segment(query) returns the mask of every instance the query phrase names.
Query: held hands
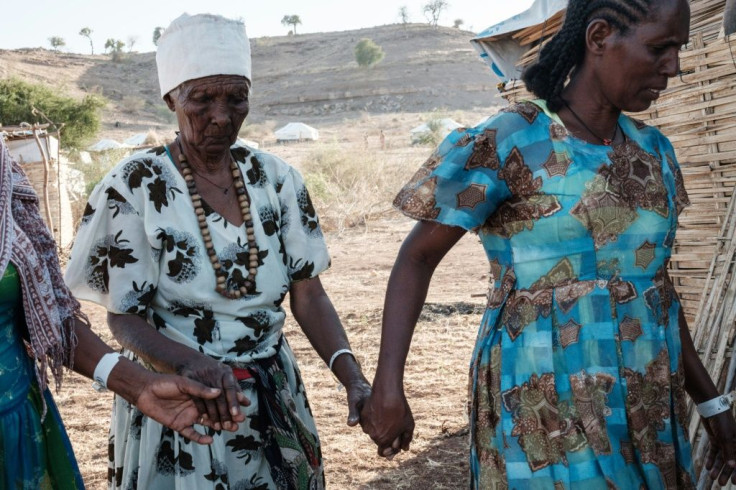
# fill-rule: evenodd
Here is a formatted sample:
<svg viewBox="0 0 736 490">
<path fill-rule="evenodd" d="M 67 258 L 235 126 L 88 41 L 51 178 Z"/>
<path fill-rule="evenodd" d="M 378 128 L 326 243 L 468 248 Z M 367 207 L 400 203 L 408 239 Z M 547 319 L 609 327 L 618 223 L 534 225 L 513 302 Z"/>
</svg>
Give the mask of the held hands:
<svg viewBox="0 0 736 490">
<path fill-rule="evenodd" d="M 236 431 L 239 423 L 245 421 L 245 416 L 240 410 L 240 405 L 248 406 L 250 403 L 240 390 L 236 379 L 231 368 L 207 356 L 197 353 L 195 357 L 187 361 L 178 370 L 179 374 L 204 385 L 218 390 L 218 394 L 213 397 L 197 397 L 192 400 L 201 416 L 199 423 L 212 428 L 218 431 L 223 429 L 230 431 Z"/>
<path fill-rule="evenodd" d="M 346 390 L 348 406 L 349 411 L 348 412 L 347 425 L 352 427 L 356 426 L 360 421 L 362 425 L 361 411 L 371 394 L 371 387 L 367 380 L 361 377 L 359 380 L 351 383 L 347 386 Z"/>
<path fill-rule="evenodd" d="M 736 484 L 736 421 L 730 410 L 701 420 L 709 436 L 710 445 L 706 455 L 705 468 L 710 472 L 709 476 L 721 486 L 727 485 L 730 477 L 732 483 Z"/>
<path fill-rule="evenodd" d="M 363 431 L 371 437 L 378 447 L 378 454 L 390 460 L 402 450 L 408 451 L 413 437 L 414 421 L 411 410 L 402 389 L 385 392 L 376 389 L 375 385 L 371 395 L 365 403 L 361 411 L 360 420 Z"/>
<path fill-rule="evenodd" d="M 212 400 L 221 394 L 219 389 L 212 388 L 180 376 L 150 373 L 152 379 L 144 383 L 143 387 L 134 403 L 145 414 L 160 423 L 178 432 L 188 439 L 201 444 L 209 444 L 213 441 L 211 436 L 200 433 L 194 429 L 193 424 L 198 423 L 201 417 L 201 413 L 194 400 L 201 399 Z"/>
</svg>

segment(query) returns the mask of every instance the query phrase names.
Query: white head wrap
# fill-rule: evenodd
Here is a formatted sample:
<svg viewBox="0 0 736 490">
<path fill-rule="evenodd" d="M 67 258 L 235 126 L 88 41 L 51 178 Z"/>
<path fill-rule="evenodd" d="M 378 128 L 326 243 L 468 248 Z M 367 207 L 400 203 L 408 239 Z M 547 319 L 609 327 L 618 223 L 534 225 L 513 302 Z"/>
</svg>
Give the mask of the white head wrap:
<svg viewBox="0 0 736 490">
<path fill-rule="evenodd" d="M 173 21 L 160 37 L 156 57 L 160 88 L 162 97 L 185 81 L 216 75 L 239 75 L 251 79 L 251 55 L 249 42 L 243 22 L 229 19 L 217 15 L 207 14 L 189 15 L 185 13 Z"/>
</svg>

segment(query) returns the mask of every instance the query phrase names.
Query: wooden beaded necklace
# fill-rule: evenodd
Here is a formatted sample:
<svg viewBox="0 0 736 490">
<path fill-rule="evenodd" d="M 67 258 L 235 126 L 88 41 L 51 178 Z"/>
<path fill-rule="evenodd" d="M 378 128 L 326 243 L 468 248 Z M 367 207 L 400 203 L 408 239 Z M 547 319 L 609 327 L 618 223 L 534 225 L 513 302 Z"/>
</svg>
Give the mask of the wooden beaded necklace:
<svg viewBox="0 0 736 490">
<path fill-rule="evenodd" d="M 205 246 L 206 251 L 216 275 L 216 286 L 215 291 L 225 297 L 232 299 L 237 299 L 255 292 L 255 280 L 259 263 L 259 252 L 256 242 L 250 205 L 242 174 L 238 165 L 231 156 L 230 163 L 233 181 L 243 220 L 245 224 L 249 254 L 249 265 L 247 277 L 238 279 L 230 276 L 223 266 L 215 251 L 202 203 L 202 198 L 197 190 L 194 178 L 195 172 L 189 164 L 179 140 L 177 139 L 181 172 L 185 180 L 198 222 L 199 227 Z"/>
</svg>

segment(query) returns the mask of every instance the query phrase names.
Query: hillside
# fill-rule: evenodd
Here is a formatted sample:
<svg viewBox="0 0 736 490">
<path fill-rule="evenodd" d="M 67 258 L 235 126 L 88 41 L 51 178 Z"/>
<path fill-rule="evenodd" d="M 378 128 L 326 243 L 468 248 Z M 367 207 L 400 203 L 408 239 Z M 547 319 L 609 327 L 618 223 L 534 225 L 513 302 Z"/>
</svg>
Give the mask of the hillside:
<svg viewBox="0 0 736 490">
<path fill-rule="evenodd" d="M 269 122 L 279 125 L 297 118 L 309 123 L 334 124 L 366 114 L 409 113 L 424 113 L 436 110 L 483 110 L 500 102 L 488 70 L 469 42 L 474 33 L 452 28 L 434 28 L 424 24 L 385 26 L 359 30 L 252 39 L 254 86 L 249 123 Z M 0 50 L 0 78 L 14 77 L 59 88 L 78 98 L 89 92 L 102 94 L 109 102 L 103 113 L 102 137 L 121 137 L 137 131 L 170 127 L 171 120 L 158 92 L 154 53 L 131 53 L 121 62 L 113 62 L 108 55 L 84 55 L 55 52 L 43 49 Z M 372 69 L 361 69 L 354 60 L 353 47 L 361 38 L 369 38 L 381 46 L 386 54 L 384 60 Z"/>
</svg>

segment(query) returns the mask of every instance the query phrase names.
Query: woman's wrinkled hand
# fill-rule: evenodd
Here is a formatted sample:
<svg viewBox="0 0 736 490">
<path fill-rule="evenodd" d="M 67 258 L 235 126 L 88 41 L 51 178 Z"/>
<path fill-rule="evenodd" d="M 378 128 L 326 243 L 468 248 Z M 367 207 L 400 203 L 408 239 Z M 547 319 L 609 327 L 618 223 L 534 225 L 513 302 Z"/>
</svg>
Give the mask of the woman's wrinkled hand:
<svg viewBox="0 0 736 490">
<path fill-rule="evenodd" d="M 209 387 L 197 382 L 180 376 L 163 374 L 150 373 L 151 380 L 145 382 L 134 403 L 141 412 L 160 423 L 178 432 L 188 439 L 201 444 L 209 444 L 213 441 L 211 436 L 196 431 L 192 425 L 199 422 L 202 415 L 194 400 L 211 400 L 219 396 L 221 391 L 215 388 Z"/>
<path fill-rule="evenodd" d="M 223 429 L 234 432 L 238 428 L 237 424 L 245 420 L 245 416 L 240 409 L 240 405 L 246 405 L 250 403 L 241 391 L 231 368 L 226 365 L 207 356 L 201 354 L 184 363 L 178 370 L 178 374 L 213 388 L 220 390 L 220 395 L 213 399 L 198 398 L 194 400 L 199 411 L 203 418 L 200 423 L 208 426 L 218 431 Z"/>
<path fill-rule="evenodd" d="M 367 400 L 371 394 L 371 387 L 367 380 L 364 378 L 349 384 L 346 388 L 347 399 L 349 412 L 348 413 L 347 425 L 352 427 L 358 424 L 361 419 L 361 411 Z"/>
<path fill-rule="evenodd" d="M 415 424 L 411 410 L 402 390 L 385 393 L 376 390 L 374 385 L 374 390 L 361 410 L 360 421 L 363 431 L 371 437 L 378 447 L 378 455 L 390 459 L 402 450 L 408 451 L 411 443 Z"/>
<path fill-rule="evenodd" d="M 709 471 L 709 475 L 712 480 L 717 482 L 722 486 L 726 485 L 730 478 L 732 483 L 736 484 L 736 421 L 730 410 L 707 418 L 703 418 L 703 424 L 709 436 L 710 443 L 705 462 L 705 468 Z"/>
</svg>

